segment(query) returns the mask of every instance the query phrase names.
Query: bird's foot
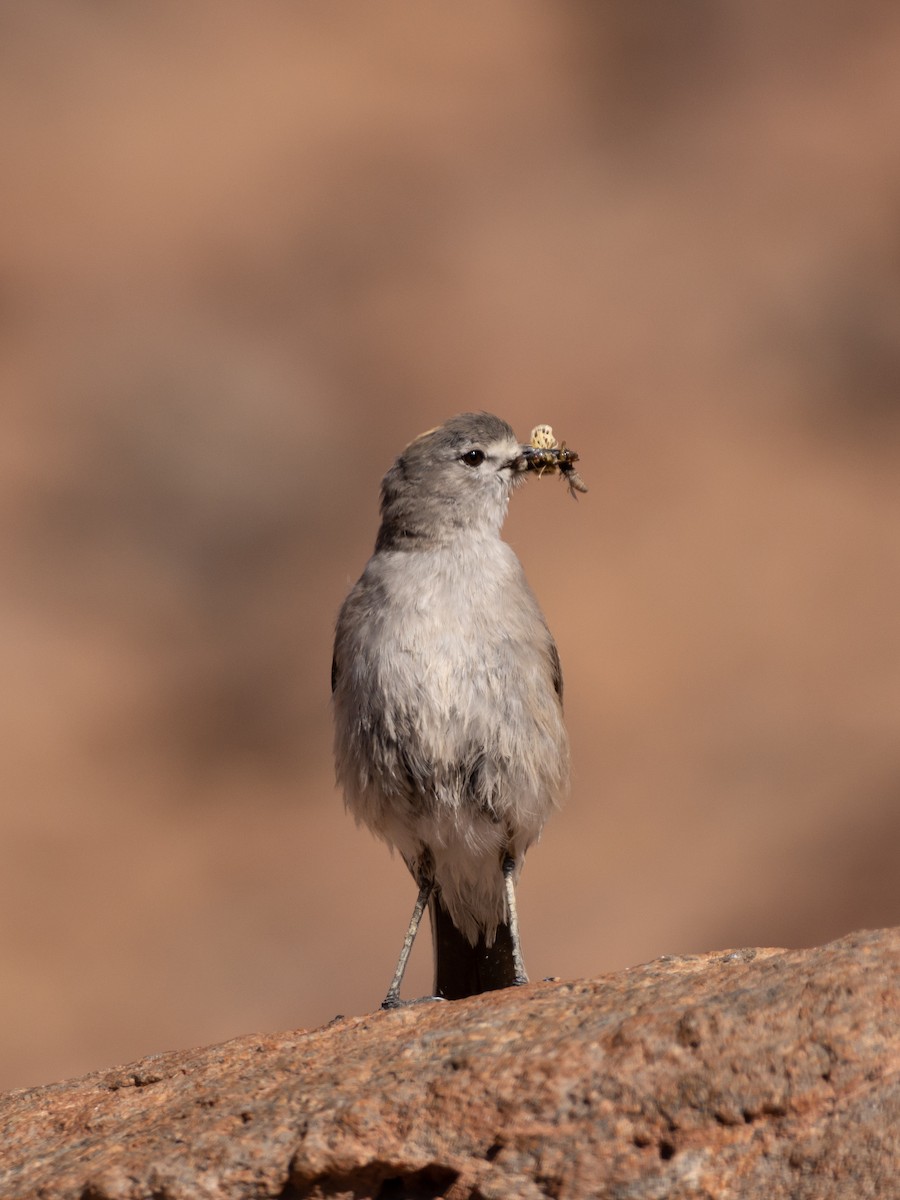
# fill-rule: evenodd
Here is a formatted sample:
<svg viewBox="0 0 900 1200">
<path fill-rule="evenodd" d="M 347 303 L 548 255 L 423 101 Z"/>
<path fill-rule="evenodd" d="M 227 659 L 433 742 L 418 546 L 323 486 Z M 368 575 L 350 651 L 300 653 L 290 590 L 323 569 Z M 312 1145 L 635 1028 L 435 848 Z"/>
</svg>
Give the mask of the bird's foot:
<svg viewBox="0 0 900 1200">
<path fill-rule="evenodd" d="M 404 1000 L 399 997 L 389 993 L 385 998 L 380 1007 L 384 1011 L 390 1011 L 422 1004 L 433 1002 L 447 1002 L 445 997 L 433 995 L 424 996 L 413 999 Z"/>
</svg>

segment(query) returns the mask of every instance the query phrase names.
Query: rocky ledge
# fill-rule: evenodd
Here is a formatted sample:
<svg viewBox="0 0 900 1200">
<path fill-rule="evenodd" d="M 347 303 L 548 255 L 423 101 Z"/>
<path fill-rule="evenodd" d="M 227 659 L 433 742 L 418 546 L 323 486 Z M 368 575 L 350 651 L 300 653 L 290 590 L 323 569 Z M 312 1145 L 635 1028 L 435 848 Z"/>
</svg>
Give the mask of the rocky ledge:
<svg viewBox="0 0 900 1200">
<path fill-rule="evenodd" d="M 858 934 L 810 951 L 743 950 L 686 958 L 666 958 L 597 980 L 541 983 L 452 1003 L 425 1003 L 394 1012 L 336 1019 L 322 1030 L 239 1038 L 219 1046 L 157 1056 L 123 1067 L 0 1097 L 0 1195 L 7 1200 L 179 1200 L 257 1198 L 437 1198 L 475 1200 L 746 1198 L 828 1200 L 900 1196 L 900 930 Z"/>
</svg>

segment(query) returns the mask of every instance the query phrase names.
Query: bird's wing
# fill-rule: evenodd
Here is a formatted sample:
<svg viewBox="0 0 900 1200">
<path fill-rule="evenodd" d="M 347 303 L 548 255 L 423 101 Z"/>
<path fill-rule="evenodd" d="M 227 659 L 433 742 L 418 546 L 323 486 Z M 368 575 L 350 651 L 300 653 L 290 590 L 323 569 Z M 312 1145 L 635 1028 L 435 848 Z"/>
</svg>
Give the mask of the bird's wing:
<svg viewBox="0 0 900 1200">
<path fill-rule="evenodd" d="M 552 675 L 553 685 L 561 705 L 563 702 L 563 678 L 561 664 L 558 651 L 555 643 L 551 635 L 549 647 L 551 662 Z"/>
</svg>

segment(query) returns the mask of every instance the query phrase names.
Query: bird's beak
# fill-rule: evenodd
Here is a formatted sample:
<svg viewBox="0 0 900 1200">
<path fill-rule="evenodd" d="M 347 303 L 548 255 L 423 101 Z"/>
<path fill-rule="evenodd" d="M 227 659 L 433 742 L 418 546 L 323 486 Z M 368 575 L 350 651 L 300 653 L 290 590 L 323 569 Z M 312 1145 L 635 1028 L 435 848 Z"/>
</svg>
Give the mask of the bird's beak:
<svg viewBox="0 0 900 1200">
<path fill-rule="evenodd" d="M 521 445 L 518 452 L 514 457 L 510 459 L 506 465 L 514 474 L 520 474 L 530 469 L 529 451 L 533 451 L 533 447 L 526 445 Z"/>
</svg>

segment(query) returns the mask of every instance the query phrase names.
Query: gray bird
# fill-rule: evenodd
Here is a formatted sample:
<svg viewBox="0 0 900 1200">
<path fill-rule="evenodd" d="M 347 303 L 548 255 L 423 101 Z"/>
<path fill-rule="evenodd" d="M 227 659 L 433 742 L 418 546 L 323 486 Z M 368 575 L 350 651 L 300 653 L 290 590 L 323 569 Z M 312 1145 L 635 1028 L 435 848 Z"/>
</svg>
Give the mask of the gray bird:
<svg viewBox="0 0 900 1200">
<path fill-rule="evenodd" d="M 562 712 L 562 677 L 555 643 L 514 551 L 499 536 L 512 491 L 525 479 L 534 447 L 520 444 L 507 422 L 487 413 L 466 413 L 416 438 L 394 463 L 382 482 L 381 521 L 374 553 L 342 606 L 337 623 L 332 672 L 336 773 L 352 815 L 401 854 L 420 890 L 384 1008 L 396 1007 L 407 961 L 425 906 L 430 909 L 435 959 L 434 994 L 449 1000 L 527 982 L 517 927 L 515 885 L 527 851 L 568 786 L 568 747 Z"/>
</svg>

